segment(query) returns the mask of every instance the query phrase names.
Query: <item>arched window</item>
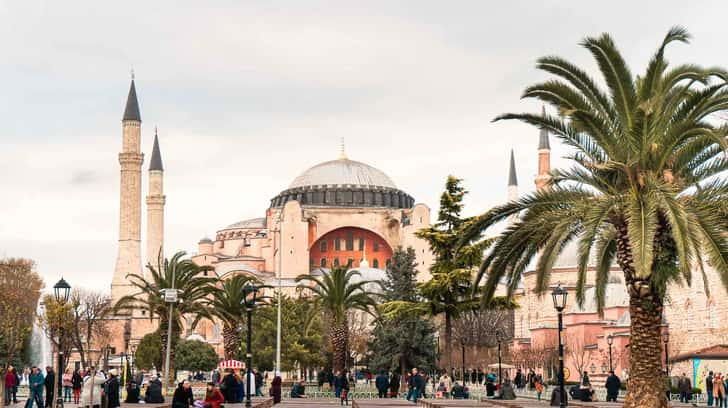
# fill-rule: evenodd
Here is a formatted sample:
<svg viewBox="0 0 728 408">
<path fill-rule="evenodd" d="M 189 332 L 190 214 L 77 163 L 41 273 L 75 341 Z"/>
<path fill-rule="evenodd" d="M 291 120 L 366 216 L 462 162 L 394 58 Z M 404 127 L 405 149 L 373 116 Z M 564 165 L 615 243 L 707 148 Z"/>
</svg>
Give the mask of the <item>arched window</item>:
<svg viewBox="0 0 728 408">
<path fill-rule="evenodd" d="M 354 259 L 352 258 L 348 258 L 347 261 L 347 268 L 352 268 L 353 266 Z"/>
<path fill-rule="evenodd" d="M 321 268 L 325 268 L 327 263 L 326 258 L 321 258 L 320 262 L 320 266 Z"/>
<path fill-rule="evenodd" d="M 335 251 L 340 251 L 341 249 L 341 238 L 336 238 L 335 241 Z"/>
<path fill-rule="evenodd" d="M 372 264 L 373 268 L 378 269 L 379 267 L 379 263 L 378 259 L 374 259 Z"/>
<path fill-rule="evenodd" d="M 387 259 L 385 264 L 387 269 L 389 269 L 391 266 L 391 259 Z"/>
<path fill-rule="evenodd" d="M 346 249 L 347 251 L 351 251 L 354 250 L 354 240 L 352 231 L 347 233 L 346 242 Z"/>
<path fill-rule="evenodd" d="M 327 243 L 326 241 L 322 241 L 320 244 L 320 252 L 327 252 Z"/>
<path fill-rule="evenodd" d="M 339 267 L 340 263 L 339 265 L 339 260 L 338 258 L 334 258 L 333 262 L 333 266 L 335 267 Z"/>
<path fill-rule="evenodd" d="M 365 246 L 365 242 L 364 238 L 359 238 L 359 250 L 362 251 L 363 251 Z"/>
<path fill-rule="evenodd" d="M 375 252 L 379 252 L 379 244 L 378 242 L 374 242 L 373 245 L 373 251 Z"/>
</svg>

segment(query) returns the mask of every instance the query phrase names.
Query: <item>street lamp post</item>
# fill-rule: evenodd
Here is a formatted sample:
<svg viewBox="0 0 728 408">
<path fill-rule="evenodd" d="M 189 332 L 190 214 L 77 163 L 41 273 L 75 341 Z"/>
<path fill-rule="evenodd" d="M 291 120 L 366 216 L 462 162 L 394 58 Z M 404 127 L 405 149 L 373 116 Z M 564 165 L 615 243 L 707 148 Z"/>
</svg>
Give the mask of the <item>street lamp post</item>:
<svg viewBox="0 0 728 408">
<path fill-rule="evenodd" d="M 63 408 L 64 404 L 63 395 L 63 388 L 62 373 L 64 370 L 64 356 L 63 354 L 64 346 L 63 342 L 64 338 L 63 324 L 66 323 L 62 321 L 59 326 L 58 335 L 58 370 L 57 374 L 58 380 L 57 389 L 56 408 Z M 53 287 L 56 301 L 64 309 L 69 297 L 71 288 L 71 287 L 62 277 Z M 63 313 L 61 316 L 65 319 L 65 315 Z"/>
<path fill-rule="evenodd" d="M 256 285 L 246 284 L 244 288 L 244 304 L 247 314 L 247 342 L 246 365 L 246 372 L 245 380 L 247 389 L 245 407 L 248 408 L 252 408 L 251 394 L 254 390 L 251 385 L 252 369 L 252 352 L 251 348 L 252 340 L 252 314 L 255 304 L 259 288 Z"/>
<path fill-rule="evenodd" d="M 504 332 L 500 329 L 496 329 L 496 338 L 498 346 L 498 376 L 499 390 L 502 385 L 502 349 L 501 345 L 504 338 Z"/>
<path fill-rule="evenodd" d="M 111 347 L 108 343 L 104 348 L 104 374 L 107 374 L 109 369 L 109 360 L 111 352 Z"/>
<path fill-rule="evenodd" d="M 164 366 L 164 375 L 165 377 L 163 391 L 166 395 L 166 391 L 169 385 L 170 373 L 170 358 L 172 333 L 173 319 L 173 313 L 174 305 L 179 301 L 178 297 L 179 291 L 174 288 L 175 282 L 175 269 L 172 270 L 171 288 L 161 290 L 165 302 L 168 306 L 169 312 L 167 323 L 168 324 Z"/>
<path fill-rule="evenodd" d="M 439 355 L 440 351 L 439 342 L 439 331 L 435 331 L 434 333 L 434 337 L 436 341 L 436 350 L 434 356 L 434 360 L 435 364 L 434 365 L 435 369 L 435 373 L 437 374 L 439 370 Z"/>
<path fill-rule="evenodd" d="M 609 347 L 609 370 L 612 371 L 613 371 L 612 349 L 613 341 L 613 337 L 610 333 L 607 337 L 607 343 Z"/>
<path fill-rule="evenodd" d="M 462 362 L 462 380 L 464 385 L 465 379 L 465 369 L 466 365 L 465 358 L 465 351 L 466 339 L 463 337 L 461 337 L 461 342 Z"/>
<path fill-rule="evenodd" d="M 669 336 L 669 332 L 665 331 L 663 335 L 664 348 L 665 352 L 665 372 L 668 377 L 669 375 L 669 357 L 668 350 Z"/>
<path fill-rule="evenodd" d="M 559 284 L 552 292 L 552 296 L 554 307 L 557 311 L 558 317 L 558 329 L 559 351 L 559 371 L 558 375 L 560 399 L 560 407 L 562 408 L 567 405 L 567 401 L 565 389 L 564 368 L 564 348 L 562 335 L 563 325 L 563 318 L 562 314 L 564 309 L 565 309 L 567 296 L 568 291 Z"/>
</svg>

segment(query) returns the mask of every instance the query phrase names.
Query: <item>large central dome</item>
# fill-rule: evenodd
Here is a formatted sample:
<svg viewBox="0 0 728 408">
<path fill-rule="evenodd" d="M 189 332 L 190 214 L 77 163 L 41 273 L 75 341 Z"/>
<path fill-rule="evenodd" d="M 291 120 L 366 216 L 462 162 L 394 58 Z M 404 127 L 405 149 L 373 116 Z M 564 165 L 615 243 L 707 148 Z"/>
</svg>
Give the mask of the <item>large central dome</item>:
<svg viewBox="0 0 728 408">
<path fill-rule="evenodd" d="M 279 207 L 290 201 L 298 201 L 302 206 L 327 207 L 352 207 L 356 208 L 373 207 L 396 208 L 412 208 L 414 204 L 414 199 L 404 192 L 398 189 L 395 184 L 384 172 L 367 164 L 346 158 L 344 154 L 337 160 L 323 162 L 308 169 L 295 178 L 289 187 L 271 200 L 271 207 Z"/>
<path fill-rule="evenodd" d="M 290 184 L 289 188 L 296 188 L 312 186 L 357 186 L 380 187 L 396 189 L 394 182 L 382 171 L 364 163 L 347 159 L 339 159 L 321 163 L 310 168 L 302 173 Z"/>
</svg>

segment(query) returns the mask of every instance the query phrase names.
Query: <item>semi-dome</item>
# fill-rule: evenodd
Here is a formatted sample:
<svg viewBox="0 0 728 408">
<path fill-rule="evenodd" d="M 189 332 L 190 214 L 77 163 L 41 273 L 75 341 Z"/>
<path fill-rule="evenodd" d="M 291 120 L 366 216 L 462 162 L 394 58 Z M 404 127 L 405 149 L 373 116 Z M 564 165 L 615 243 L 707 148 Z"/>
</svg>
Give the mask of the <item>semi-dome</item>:
<svg viewBox="0 0 728 408">
<path fill-rule="evenodd" d="M 414 199 L 403 191 L 399 190 L 389 176 L 382 171 L 365 163 L 348 159 L 343 155 L 337 160 L 327 161 L 316 165 L 306 170 L 293 180 L 289 187 L 271 200 L 271 207 L 279 207 L 290 201 L 297 201 L 304 206 L 337 207 L 374 207 L 397 208 L 412 208 L 414 204 Z"/>
<path fill-rule="evenodd" d="M 347 159 L 339 159 L 321 163 L 310 168 L 302 173 L 290 184 L 289 188 L 295 188 L 311 186 L 357 186 L 380 187 L 396 189 L 396 185 L 383 171 L 364 163 Z"/>
</svg>

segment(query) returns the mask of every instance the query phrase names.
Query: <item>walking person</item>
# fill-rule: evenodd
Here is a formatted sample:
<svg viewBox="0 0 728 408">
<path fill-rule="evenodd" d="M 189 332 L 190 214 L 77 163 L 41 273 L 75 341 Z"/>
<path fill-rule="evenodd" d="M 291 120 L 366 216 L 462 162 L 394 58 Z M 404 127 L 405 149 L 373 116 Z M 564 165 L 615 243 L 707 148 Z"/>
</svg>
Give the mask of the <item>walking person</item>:
<svg viewBox="0 0 728 408">
<path fill-rule="evenodd" d="M 9 405 L 11 401 L 11 395 L 13 387 L 15 387 L 16 377 L 13 372 L 13 367 L 9 366 L 4 378 L 5 388 L 5 396 L 4 394 L 5 401 L 5 405 Z"/>
<path fill-rule="evenodd" d="M 417 368 L 413 368 L 411 377 L 409 379 L 408 385 L 409 389 L 407 397 L 407 401 L 413 401 L 416 405 L 418 400 L 421 396 L 423 391 L 424 385 L 424 381 L 421 375 L 419 375 Z"/>
<path fill-rule="evenodd" d="M 80 400 L 81 389 L 83 384 L 83 379 L 80 374 L 79 370 L 75 370 L 72 376 L 71 381 L 72 385 L 73 401 L 74 404 L 79 404 Z"/>
<path fill-rule="evenodd" d="M 541 398 L 544 388 L 544 383 L 542 378 L 539 374 L 537 377 L 536 375 L 534 382 L 534 386 L 537 396 L 537 400 L 541 402 Z"/>
<path fill-rule="evenodd" d="M 107 408 L 116 408 L 120 407 L 120 383 L 118 377 L 118 371 L 115 369 L 110 369 L 109 372 L 109 377 L 104 386 L 107 402 Z"/>
<path fill-rule="evenodd" d="M 221 382 L 220 388 L 225 398 L 225 402 L 232 404 L 237 402 L 236 400 L 237 388 L 238 384 L 236 379 L 231 369 L 226 369 L 225 374 Z"/>
<path fill-rule="evenodd" d="M 67 368 L 64 373 L 62 377 L 62 382 L 64 394 L 63 395 L 63 402 L 71 402 L 72 380 L 72 374 L 70 368 Z"/>
<path fill-rule="evenodd" d="M 56 383 L 55 378 L 55 373 L 52 367 L 48 366 L 46 369 L 46 374 L 44 382 L 46 395 L 45 402 L 45 408 L 52 408 L 54 405 L 54 392 Z"/>
<path fill-rule="evenodd" d="M 29 391 L 30 392 L 28 400 L 26 404 L 26 408 L 32 408 L 34 401 L 38 406 L 38 408 L 44 408 L 43 399 L 44 377 L 39 368 L 37 367 L 32 367 L 31 372 L 28 377 Z"/>
<path fill-rule="evenodd" d="M 685 373 L 682 374 L 678 382 L 678 389 L 680 397 L 680 402 L 686 403 L 690 400 L 690 396 L 692 388 L 689 378 L 687 378 Z"/>
<path fill-rule="evenodd" d="M 721 373 L 716 373 L 713 379 L 713 395 L 716 408 L 717 407 L 723 407 L 726 393 L 724 382 Z"/>
<path fill-rule="evenodd" d="M 22 378 L 20 374 L 18 373 L 17 369 L 13 367 L 12 370 L 11 370 L 15 378 L 15 381 L 14 385 L 10 391 L 12 395 L 12 400 L 14 404 L 18 404 L 17 398 L 17 394 L 18 388 L 21 384 Z"/>
<path fill-rule="evenodd" d="M 348 380 L 346 376 L 346 373 L 339 371 L 337 371 L 334 380 L 335 397 L 340 399 L 342 388 L 343 390 L 344 384 L 348 384 Z"/>
<path fill-rule="evenodd" d="M 344 381 L 343 384 L 340 394 L 340 404 L 344 406 L 344 404 L 348 406 L 350 385 L 349 381 Z"/>
<path fill-rule="evenodd" d="M 606 402 L 617 402 L 617 399 L 621 383 L 620 379 L 615 375 L 614 371 L 610 371 L 608 377 L 606 381 L 605 386 L 607 393 Z"/>
<path fill-rule="evenodd" d="M 282 394 L 282 380 L 280 376 L 275 376 L 271 383 L 271 387 L 269 390 L 269 394 L 274 400 L 274 404 L 277 404 L 281 402 Z"/>
<path fill-rule="evenodd" d="M 101 406 L 101 397 L 103 384 L 105 383 L 105 379 L 102 373 L 89 370 L 88 376 L 83 379 L 84 382 L 81 397 L 81 405 L 86 408 L 90 407 L 97 408 Z"/>
<path fill-rule="evenodd" d="M 707 398 L 707 406 L 713 406 L 713 371 L 710 371 L 707 377 L 706 378 L 705 383 Z"/>
<path fill-rule="evenodd" d="M 378 391 L 378 398 L 387 398 L 387 393 L 389 386 L 389 380 L 386 371 L 382 370 L 375 380 L 375 385 Z"/>
<path fill-rule="evenodd" d="M 399 394 L 400 384 L 400 377 L 397 373 L 392 373 L 389 383 L 389 394 L 390 398 L 398 398 Z"/>
</svg>

